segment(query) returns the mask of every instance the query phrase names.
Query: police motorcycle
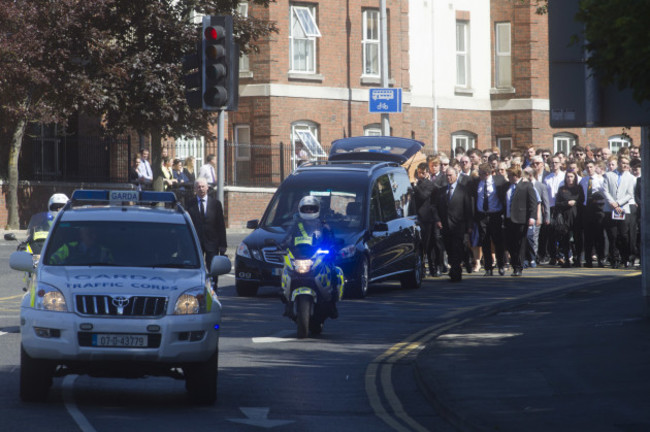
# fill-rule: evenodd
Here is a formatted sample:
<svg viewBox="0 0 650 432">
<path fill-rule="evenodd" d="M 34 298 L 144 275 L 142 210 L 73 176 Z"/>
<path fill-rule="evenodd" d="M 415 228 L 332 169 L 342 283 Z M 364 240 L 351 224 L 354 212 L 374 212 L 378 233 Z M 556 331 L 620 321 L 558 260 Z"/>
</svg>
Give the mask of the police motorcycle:
<svg viewBox="0 0 650 432">
<path fill-rule="evenodd" d="M 329 229 L 320 230 L 309 235 L 304 225 L 305 221 L 299 219 L 296 225 L 298 232 L 297 236 L 290 236 L 289 241 L 283 241 L 284 245 L 288 245 L 284 250 L 275 240 L 269 239 L 266 243 L 276 246 L 284 255 L 284 265 L 282 271 L 281 282 L 282 292 L 281 299 L 285 305 L 285 311 L 284 315 L 295 321 L 297 326 L 297 339 L 306 338 L 309 334 L 316 335 L 321 334 L 326 318 L 338 318 L 336 304 L 342 297 L 344 286 L 344 278 L 343 271 L 335 265 L 336 247 L 336 240 Z M 309 196 L 302 199 L 300 205 L 301 219 L 305 218 L 305 207 L 317 208 L 318 204 L 312 204 L 314 197 Z"/>
<path fill-rule="evenodd" d="M 18 244 L 17 250 L 29 252 L 33 257 L 34 266 L 38 265 L 42 248 L 48 236 L 50 228 L 58 212 L 67 202 L 69 198 L 64 194 L 58 193 L 51 196 L 48 203 L 48 211 L 37 213 L 31 216 L 27 229 L 27 238 Z M 29 279 L 34 274 L 26 273 L 23 279 L 26 285 L 22 290 L 26 292 L 29 284 Z M 8 241 L 18 241 L 14 233 L 8 233 L 4 235 L 4 239 Z"/>
</svg>

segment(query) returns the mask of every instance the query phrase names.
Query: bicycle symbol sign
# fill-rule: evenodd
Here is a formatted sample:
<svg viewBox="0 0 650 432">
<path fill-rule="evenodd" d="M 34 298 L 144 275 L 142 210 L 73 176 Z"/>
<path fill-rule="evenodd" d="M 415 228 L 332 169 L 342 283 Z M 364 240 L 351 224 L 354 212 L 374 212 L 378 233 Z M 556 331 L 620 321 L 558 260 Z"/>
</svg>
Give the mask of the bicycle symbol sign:
<svg viewBox="0 0 650 432">
<path fill-rule="evenodd" d="M 374 113 L 393 113 L 402 112 L 402 88 L 376 88 L 374 89 L 370 89 L 369 98 L 369 112 Z"/>
</svg>

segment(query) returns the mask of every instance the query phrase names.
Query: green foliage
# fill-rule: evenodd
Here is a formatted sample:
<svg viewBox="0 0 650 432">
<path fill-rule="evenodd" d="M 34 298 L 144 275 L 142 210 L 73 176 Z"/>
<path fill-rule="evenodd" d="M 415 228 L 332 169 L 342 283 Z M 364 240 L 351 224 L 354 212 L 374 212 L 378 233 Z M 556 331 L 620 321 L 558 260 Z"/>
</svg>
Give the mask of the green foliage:
<svg viewBox="0 0 650 432">
<path fill-rule="evenodd" d="M 580 11 L 575 18 L 584 24 L 585 28 L 583 36 L 590 54 L 587 63 L 597 73 L 600 80 L 605 84 L 615 84 L 620 89 L 629 88 L 633 90 L 635 99 L 639 102 L 650 100 L 650 75 L 648 71 L 650 55 L 650 33 L 647 29 L 645 19 L 650 16 L 650 2 L 641 0 L 580 0 Z"/>
</svg>

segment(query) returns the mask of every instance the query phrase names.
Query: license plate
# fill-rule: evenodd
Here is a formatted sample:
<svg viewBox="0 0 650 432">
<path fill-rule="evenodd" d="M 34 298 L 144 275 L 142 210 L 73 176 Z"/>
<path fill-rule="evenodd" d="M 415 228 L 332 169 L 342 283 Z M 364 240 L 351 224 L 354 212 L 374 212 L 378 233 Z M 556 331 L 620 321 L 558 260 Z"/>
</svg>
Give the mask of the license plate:
<svg viewBox="0 0 650 432">
<path fill-rule="evenodd" d="M 279 267 L 281 268 L 273 268 L 272 270 L 272 274 L 276 276 L 280 276 L 282 273 L 283 268 Z"/>
<path fill-rule="evenodd" d="M 92 346 L 101 347 L 147 347 L 148 343 L 148 339 L 147 335 L 112 334 L 93 334 L 92 339 Z"/>
</svg>

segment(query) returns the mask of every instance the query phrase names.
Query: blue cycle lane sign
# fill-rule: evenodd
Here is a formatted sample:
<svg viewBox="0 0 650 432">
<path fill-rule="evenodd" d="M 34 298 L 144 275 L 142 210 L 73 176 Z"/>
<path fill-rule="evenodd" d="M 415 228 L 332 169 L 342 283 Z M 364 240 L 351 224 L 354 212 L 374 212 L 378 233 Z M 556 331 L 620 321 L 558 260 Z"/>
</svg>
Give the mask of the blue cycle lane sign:
<svg viewBox="0 0 650 432">
<path fill-rule="evenodd" d="M 402 113 L 402 88 L 374 88 L 369 90 L 369 113 Z"/>
</svg>

